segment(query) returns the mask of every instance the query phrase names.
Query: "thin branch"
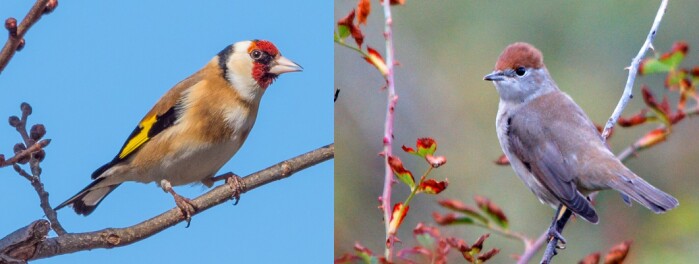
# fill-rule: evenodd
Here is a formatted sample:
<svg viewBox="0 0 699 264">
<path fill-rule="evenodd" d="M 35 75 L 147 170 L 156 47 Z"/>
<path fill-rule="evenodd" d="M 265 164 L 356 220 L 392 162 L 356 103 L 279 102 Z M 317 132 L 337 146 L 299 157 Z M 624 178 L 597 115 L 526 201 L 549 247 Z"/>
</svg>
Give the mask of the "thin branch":
<svg viewBox="0 0 699 264">
<path fill-rule="evenodd" d="M 0 168 L 18 163 L 23 160 L 31 158 L 31 155 L 41 150 L 47 146 L 50 142 L 50 140 L 49 139 L 45 139 L 40 141 L 26 149 L 18 153 L 14 156 L 9 159 L 6 160 L 0 159 Z"/>
<path fill-rule="evenodd" d="M 154 235 L 183 221 L 184 218 L 179 208 L 175 208 L 138 224 L 124 228 L 111 228 L 85 233 L 71 233 L 47 239 L 38 244 L 35 252 L 27 258 L 28 260 L 46 258 L 58 255 L 98 248 L 110 248 L 126 246 Z M 333 158 L 334 154 L 334 143 L 282 162 L 242 178 L 242 193 L 246 192 L 266 184 L 289 177 L 294 173 Z M 217 205 L 222 204 L 231 199 L 235 191 L 229 184 L 224 184 L 213 189 L 201 196 L 192 200 L 192 204 L 197 208 L 195 215 Z"/>
<path fill-rule="evenodd" d="M 24 44 L 24 36 L 29 29 L 45 14 L 52 12 L 57 5 L 57 0 L 37 0 L 25 17 L 17 27 L 8 28 L 9 33 L 8 39 L 0 53 L 0 75 L 4 69 L 12 58 L 16 51 L 22 48 Z M 13 19 L 11 18 L 7 20 Z"/>
<path fill-rule="evenodd" d="M 668 0 L 662 0 L 650 30 L 642 46 L 637 55 L 633 58 L 629 68 L 629 73 L 623 93 L 618 104 L 606 124 L 602 133 L 602 139 L 607 140 L 613 128 L 624 109 L 632 97 L 632 91 L 634 82 L 638 72 L 638 68 L 641 60 L 647 51 L 652 48 L 652 43 L 657 33 L 661 21 L 667 9 Z M 538 252 L 544 244 L 544 241 L 548 240 L 548 229 L 538 238 L 530 248 L 526 249 L 520 258 L 517 263 L 528 263 L 537 251 Z M 618 156 L 621 161 L 625 160 L 636 151 L 632 149 L 626 149 Z M 545 254 L 542 258 L 542 263 L 550 263 L 555 251 L 550 254 Z M 553 238 L 548 241 L 548 248 L 554 248 L 558 243 L 558 239 Z M 594 197 L 597 193 L 594 193 L 590 196 Z"/>
<path fill-rule="evenodd" d="M 51 224 L 51 228 L 59 235 L 67 233 L 58 220 L 56 213 L 50 205 L 49 200 L 49 194 L 45 190 L 40 177 L 42 170 L 39 164 L 43 158 L 36 155 L 43 152 L 41 151 L 50 143 L 49 139 L 40 140 L 46 132 L 42 125 L 34 125 L 41 128 L 42 132 L 34 131 L 36 128 L 32 127 L 32 134 L 28 133 L 26 128 L 28 117 L 33 113 L 32 106 L 25 102 L 19 105 L 22 113 L 21 118 L 14 116 L 9 118 L 11 126 L 15 127 L 16 131 L 20 134 L 27 149 L 18 153 L 12 158 L 23 157 L 23 155 L 30 155 L 29 164 L 31 174 L 28 173 L 15 162 L 11 163 L 16 172 L 17 172 L 31 183 L 40 199 L 40 206 Z M 18 158 L 17 161 L 24 159 L 25 158 Z"/>
<path fill-rule="evenodd" d="M 386 63 L 388 70 L 386 75 L 387 99 L 386 115 L 384 127 L 383 146 L 383 150 L 385 165 L 384 184 L 383 193 L 381 199 L 384 217 L 386 236 L 386 243 L 385 256 L 387 261 L 391 262 L 392 258 L 393 240 L 389 233 L 391 212 L 392 208 L 391 203 L 391 196 L 393 181 L 393 173 L 387 159 L 392 155 L 394 112 L 395 106 L 398 98 L 395 92 L 394 73 L 394 51 L 392 32 L 392 18 L 390 6 L 392 1 L 386 0 L 382 2 L 385 19 L 385 25 L 384 34 L 386 45 Z"/>
<path fill-rule="evenodd" d="M 653 23 L 644 43 L 636 56 L 632 60 L 631 64 L 629 67 L 629 73 L 625 87 L 621 98 L 611 116 L 608 120 L 602 133 L 602 137 L 606 140 L 609 136 L 612 128 L 613 128 L 624 109 L 632 97 L 632 93 L 634 82 L 638 72 L 638 68 L 641 61 L 647 51 L 652 48 L 652 43 L 657 33 L 658 28 L 667 9 L 668 0 L 662 0 Z"/>
<path fill-rule="evenodd" d="M 541 248 L 546 242 L 548 238 L 549 237 L 548 232 L 544 232 L 532 243 L 527 247 L 525 245 L 525 250 L 523 254 L 521 255 L 517 261 L 517 264 L 527 264 Z"/>
</svg>

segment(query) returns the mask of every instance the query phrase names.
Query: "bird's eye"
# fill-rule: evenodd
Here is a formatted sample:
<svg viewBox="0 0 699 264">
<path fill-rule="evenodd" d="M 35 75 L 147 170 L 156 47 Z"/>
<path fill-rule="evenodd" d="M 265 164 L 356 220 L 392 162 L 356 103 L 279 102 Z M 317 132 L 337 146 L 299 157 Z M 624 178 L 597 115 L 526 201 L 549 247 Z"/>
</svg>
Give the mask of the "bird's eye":
<svg viewBox="0 0 699 264">
<path fill-rule="evenodd" d="M 251 58 L 255 60 L 258 60 L 262 58 L 263 54 L 264 53 L 258 50 L 255 50 L 251 52 Z"/>
<path fill-rule="evenodd" d="M 515 73 L 519 76 L 522 76 L 526 73 L 526 69 L 525 68 L 520 66 L 521 67 L 519 67 L 515 69 Z"/>
</svg>

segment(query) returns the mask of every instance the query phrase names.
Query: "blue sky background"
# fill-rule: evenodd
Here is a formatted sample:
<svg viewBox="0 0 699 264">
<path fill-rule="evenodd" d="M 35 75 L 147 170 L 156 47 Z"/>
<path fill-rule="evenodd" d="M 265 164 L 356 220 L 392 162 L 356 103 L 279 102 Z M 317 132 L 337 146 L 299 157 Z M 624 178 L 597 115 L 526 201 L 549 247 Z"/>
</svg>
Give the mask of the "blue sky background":
<svg viewBox="0 0 699 264">
<path fill-rule="evenodd" d="M 43 18 L 27 33 L 25 50 L 18 52 L 0 77 L 0 118 L 20 114 L 19 104 L 25 100 L 35 108 L 29 123 L 44 123 L 52 140 L 43 163 L 43 181 L 54 206 L 70 197 L 89 183 L 91 173 L 114 156 L 136 124 L 165 91 L 200 68 L 224 47 L 237 41 L 257 38 L 271 40 L 287 57 L 304 66 L 304 72 L 284 75 L 266 91 L 256 124 L 244 146 L 221 171 L 232 171 L 242 176 L 332 142 L 333 138 L 333 86 L 332 1 L 195 1 L 149 1 L 125 3 L 110 1 L 60 1 L 55 12 Z M 333 256 L 333 160 L 298 173 L 290 178 L 261 187 L 245 194 L 237 206 L 229 204 L 216 207 L 194 217 L 190 229 L 181 224 L 132 245 L 109 250 L 101 249 L 59 256 L 32 263 L 122 263 L 126 262 L 203 263 L 230 261 L 241 263 L 327 263 Z M 174 207 L 173 199 L 153 184 L 126 183 L 116 190 L 88 217 L 78 216 L 70 209 L 59 210 L 59 218 L 68 232 L 87 232 L 109 227 L 131 226 Z M 3 215 L 0 219 L 0 237 L 43 216 L 37 196 L 28 182 L 7 167 L 0 169 L 0 198 L 3 202 Z M 0 18 L 15 17 L 21 20 L 34 1 L 5 0 L 0 2 Z M 3 121 L 0 125 L 0 153 L 11 156 L 12 146 L 20 140 L 19 135 Z M 201 187 L 181 186 L 175 190 L 187 197 L 195 197 L 206 191 Z"/>
</svg>

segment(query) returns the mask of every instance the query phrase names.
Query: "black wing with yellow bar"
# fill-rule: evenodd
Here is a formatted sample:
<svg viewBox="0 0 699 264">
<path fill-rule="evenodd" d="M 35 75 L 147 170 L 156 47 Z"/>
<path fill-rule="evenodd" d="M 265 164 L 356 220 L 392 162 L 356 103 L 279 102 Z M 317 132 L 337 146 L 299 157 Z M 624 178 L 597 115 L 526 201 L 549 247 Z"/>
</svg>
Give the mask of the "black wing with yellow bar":
<svg viewBox="0 0 699 264">
<path fill-rule="evenodd" d="M 176 105 L 161 115 L 154 115 L 145 119 L 135 128 L 126 141 L 119 152 L 119 153 L 113 160 L 97 169 L 92 175 L 92 179 L 96 179 L 98 177 L 108 169 L 126 159 L 137 151 L 145 143 L 155 136 L 173 125 L 179 117 Z"/>
</svg>

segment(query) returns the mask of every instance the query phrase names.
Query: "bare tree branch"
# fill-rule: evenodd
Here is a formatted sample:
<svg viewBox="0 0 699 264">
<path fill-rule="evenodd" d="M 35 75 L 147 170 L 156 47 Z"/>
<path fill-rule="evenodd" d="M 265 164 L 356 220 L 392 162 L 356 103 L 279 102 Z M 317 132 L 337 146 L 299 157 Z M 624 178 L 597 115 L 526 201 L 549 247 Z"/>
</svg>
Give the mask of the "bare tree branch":
<svg viewBox="0 0 699 264">
<path fill-rule="evenodd" d="M 58 4 L 57 0 L 37 0 L 28 13 L 18 26 L 16 24 L 16 20 L 13 18 L 7 18 L 5 25 L 9 33 L 8 39 L 0 53 L 0 75 L 17 50 L 20 50 L 24 44 L 24 36 L 29 29 L 45 14 L 52 12 Z"/>
<path fill-rule="evenodd" d="M 625 87 L 621 98 L 611 116 L 607 122 L 602 133 L 602 136 L 605 140 L 610 136 L 611 130 L 617 122 L 618 119 L 632 97 L 632 93 L 634 82 L 638 72 L 638 68 L 642 58 L 648 50 L 653 48 L 652 43 L 657 33 L 658 28 L 667 9 L 668 0 L 662 0 L 650 30 L 641 48 L 637 54 L 632 60 L 631 65 L 628 67 L 629 73 Z"/>
<path fill-rule="evenodd" d="M 15 147 L 15 156 L 4 162 L 0 156 L 0 167 L 12 164 L 15 171 L 29 181 L 34 188 L 40 199 L 40 206 L 50 223 L 53 230 L 59 235 L 67 233 L 58 220 L 55 212 L 49 203 L 49 194 L 45 190 L 40 178 L 42 171 L 40 164 L 45 154 L 43 150 L 51 141 L 48 139 L 40 139 L 45 135 L 46 131 L 44 126 L 40 124 L 33 125 L 28 133 L 26 128 L 28 117 L 33 111 L 31 105 L 23 101 L 20 107 L 22 113 L 21 118 L 13 115 L 9 119 L 9 124 L 15 128 L 22 138 L 24 143 L 18 143 Z M 20 167 L 17 163 L 22 163 L 29 162 L 31 174 Z M 18 151 L 17 147 L 25 149 Z"/>
<path fill-rule="evenodd" d="M 184 217 L 179 208 L 175 208 L 135 225 L 124 228 L 108 228 L 96 231 L 84 233 L 70 233 L 46 239 L 35 245 L 37 249 L 23 260 L 28 260 L 46 258 L 58 255 L 98 248 L 111 248 L 125 246 L 144 239 L 156 234 L 183 221 Z M 328 160 L 334 158 L 334 144 L 330 144 L 282 162 L 242 178 L 241 190 L 243 193 L 272 182 L 286 178 L 299 171 Z M 228 184 L 223 184 L 192 200 L 192 204 L 197 208 L 196 214 L 223 203 L 231 199 L 235 190 Z M 0 258 L 3 254 L 11 256 L 12 252 L 6 252 L 0 247 Z M 8 243 L 0 239 L 0 245 Z"/>
</svg>

